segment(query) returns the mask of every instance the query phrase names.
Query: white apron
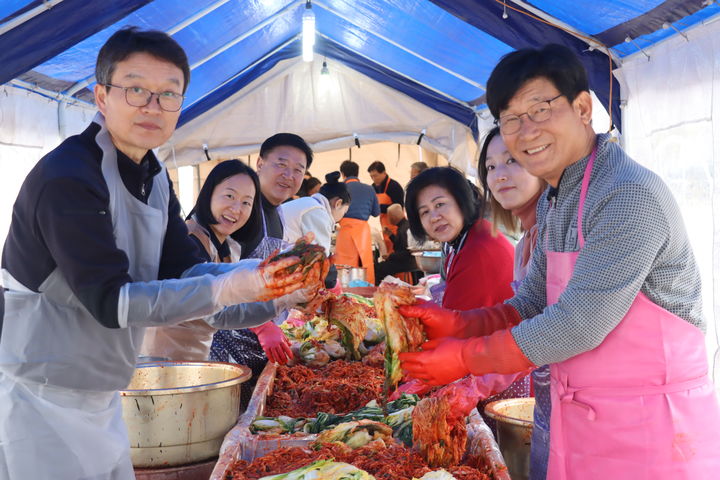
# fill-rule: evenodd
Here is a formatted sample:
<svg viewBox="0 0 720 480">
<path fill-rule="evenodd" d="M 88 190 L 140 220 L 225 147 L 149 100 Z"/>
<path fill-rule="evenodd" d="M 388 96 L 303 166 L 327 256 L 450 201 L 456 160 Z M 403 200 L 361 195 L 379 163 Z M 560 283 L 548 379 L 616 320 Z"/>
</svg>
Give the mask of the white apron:
<svg viewBox="0 0 720 480">
<path fill-rule="evenodd" d="M 73 294 L 60 271 L 56 269 L 40 287 L 38 293 L 29 290 L 4 271 L 5 299 L 5 314 L 0 350 L 0 479 L 126 480 L 134 478 L 129 451 L 129 442 L 117 390 L 126 387 L 134 369 L 136 353 L 144 333 L 144 328 L 109 329 L 98 323 Z M 95 140 L 103 151 L 102 171 L 109 193 L 110 207 L 116 244 L 129 257 L 129 273 L 134 282 L 156 280 L 168 218 L 169 185 L 164 167 L 156 177 L 147 205 L 134 198 L 124 187 L 118 170 L 116 151 L 99 113 L 94 121 L 102 126 Z"/>
</svg>

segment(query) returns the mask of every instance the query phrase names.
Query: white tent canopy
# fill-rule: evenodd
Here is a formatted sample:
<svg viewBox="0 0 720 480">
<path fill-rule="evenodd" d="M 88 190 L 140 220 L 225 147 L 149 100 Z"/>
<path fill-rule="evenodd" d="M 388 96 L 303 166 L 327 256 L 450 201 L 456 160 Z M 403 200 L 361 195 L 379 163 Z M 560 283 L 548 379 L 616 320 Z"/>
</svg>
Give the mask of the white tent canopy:
<svg viewBox="0 0 720 480">
<path fill-rule="evenodd" d="M 316 151 L 326 151 L 355 146 L 355 138 L 360 143 L 387 141 L 406 144 L 416 144 L 423 131 L 422 146 L 446 157 L 452 164 L 466 171 L 476 154 L 476 144 L 468 127 L 402 93 L 364 75 L 338 62 L 327 61 L 328 74 L 321 74 L 323 58 L 307 63 L 297 57 L 282 62 L 225 101 L 178 129 L 168 143 L 160 151 L 160 157 L 178 166 L 200 163 L 206 159 L 202 145 L 207 146 L 211 159 L 225 159 L 243 156 L 258 151 L 262 140 L 278 132 L 300 132 Z"/>
</svg>

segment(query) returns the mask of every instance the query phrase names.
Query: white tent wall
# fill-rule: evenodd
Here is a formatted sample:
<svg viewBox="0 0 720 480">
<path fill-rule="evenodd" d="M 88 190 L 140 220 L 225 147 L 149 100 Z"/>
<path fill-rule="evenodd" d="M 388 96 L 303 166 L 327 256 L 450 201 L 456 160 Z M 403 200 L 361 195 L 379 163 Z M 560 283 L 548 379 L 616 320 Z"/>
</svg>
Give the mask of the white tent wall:
<svg viewBox="0 0 720 480">
<path fill-rule="evenodd" d="M 321 75 L 322 57 L 317 57 L 315 61 L 307 63 L 298 58 L 281 61 L 269 71 L 220 104 L 179 128 L 167 144 L 160 151 L 160 156 L 171 166 L 189 165 L 204 161 L 203 143 L 208 146 L 212 159 L 224 159 L 241 157 L 258 151 L 261 140 L 279 132 L 293 132 L 301 135 L 319 152 L 351 147 L 355 144 L 354 134 L 362 144 L 384 141 L 413 145 L 424 129 L 423 145 L 426 149 L 443 155 L 454 165 L 465 170 L 476 156 L 477 148 L 469 128 L 399 92 L 349 68 L 338 62 L 327 60 L 330 75 Z"/>
<path fill-rule="evenodd" d="M 641 54 L 628 58 L 616 74 L 623 84 L 623 99 L 628 103 L 624 108 L 624 143 L 629 155 L 660 175 L 672 190 L 682 211 L 685 223 L 701 272 L 703 287 L 704 312 L 708 322 L 706 342 L 711 363 L 714 359 L 715 384 L 720 386 L 720 356 L 716 321 L 720 316 L 720 199 L 720 184 L 714 180 L 720 177 L 720 67 L 720 21 L 720 17 L 716 17 L 686 32 L 687 38 L 677 35 L 649 50 L 650 60 Z"/>
<path fill-rule="evenodd" d="M 58 102 L 32 92 L 14 87 L 10 84 L 2 86 L 0 93 L 0 206 L 0 254 L 11 222 L 12 208 L 20 188 L 27 174 L 41 157 L 57 146 L 62 141 L 58 129 Z M 94 116 L 95 110 L 90 108 L 77 106 L 68 106 L 66 110 L 67 116 L 67 131 L 69 135 L 80 133 Z"/>
</svg>

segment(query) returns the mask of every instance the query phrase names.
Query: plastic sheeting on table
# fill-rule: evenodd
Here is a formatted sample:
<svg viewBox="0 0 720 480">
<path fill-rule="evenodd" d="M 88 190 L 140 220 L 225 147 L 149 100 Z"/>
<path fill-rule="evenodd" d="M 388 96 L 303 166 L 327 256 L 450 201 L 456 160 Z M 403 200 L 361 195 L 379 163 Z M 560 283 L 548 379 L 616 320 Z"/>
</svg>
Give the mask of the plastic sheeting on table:
<svg viewBox="0 0 720 480">
<path fill-rule="evenodd" d="M 250 461 L 283 447 L 306 447 L 316 440 L 317 434 L 309 434 L 300 436 L 252 434 L 250 430 L 250 426 L 256 417 L 263 414 L 268 396 L 271 395 L 277 369 L 275 364 L 268 363 L 259 378 L 254 392 L 246 411 L 240 418 L 237 424 L 226 436 L 222 445 L 218 461 L 209 480 L 224 480 L 228 471 L 236 460 L 243 460 Z M 480 416 L 477 410 L 473 410 L 468 420 L 467 430 L 468 434 L 467 454 L 484 455 L 492 470 L 495 480 L 511 480 L 501 453 L 490 430 Z"/>
</svg>

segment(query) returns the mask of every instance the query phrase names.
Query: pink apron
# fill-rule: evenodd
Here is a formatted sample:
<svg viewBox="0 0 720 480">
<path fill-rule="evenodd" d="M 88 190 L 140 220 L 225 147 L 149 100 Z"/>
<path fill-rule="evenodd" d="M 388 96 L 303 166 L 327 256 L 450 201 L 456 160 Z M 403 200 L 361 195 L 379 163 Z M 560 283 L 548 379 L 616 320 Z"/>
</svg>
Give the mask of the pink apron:
<svg viewBox="0 0 720 480">
<path fill-rule="evenodd" d="M 611 480 L 720 479 L 720 407 L 708 375 L 707 357 L 703 335 L 699 329 L 650 301 L 644 294 L 639 293 L 624 318 L 597 348 L 551 366 L 551 389 L 552 405 L 548 480 L 593 479 Z M 556 303 L 572 276 L 578 252 L 547 252 L 547 305 Z M 583 207 L 596 154 L 594 149 L 584 173 L 578 211 L 578 238 L 580 249 L 584 246 L 582 227 Z"/>
</svg>

